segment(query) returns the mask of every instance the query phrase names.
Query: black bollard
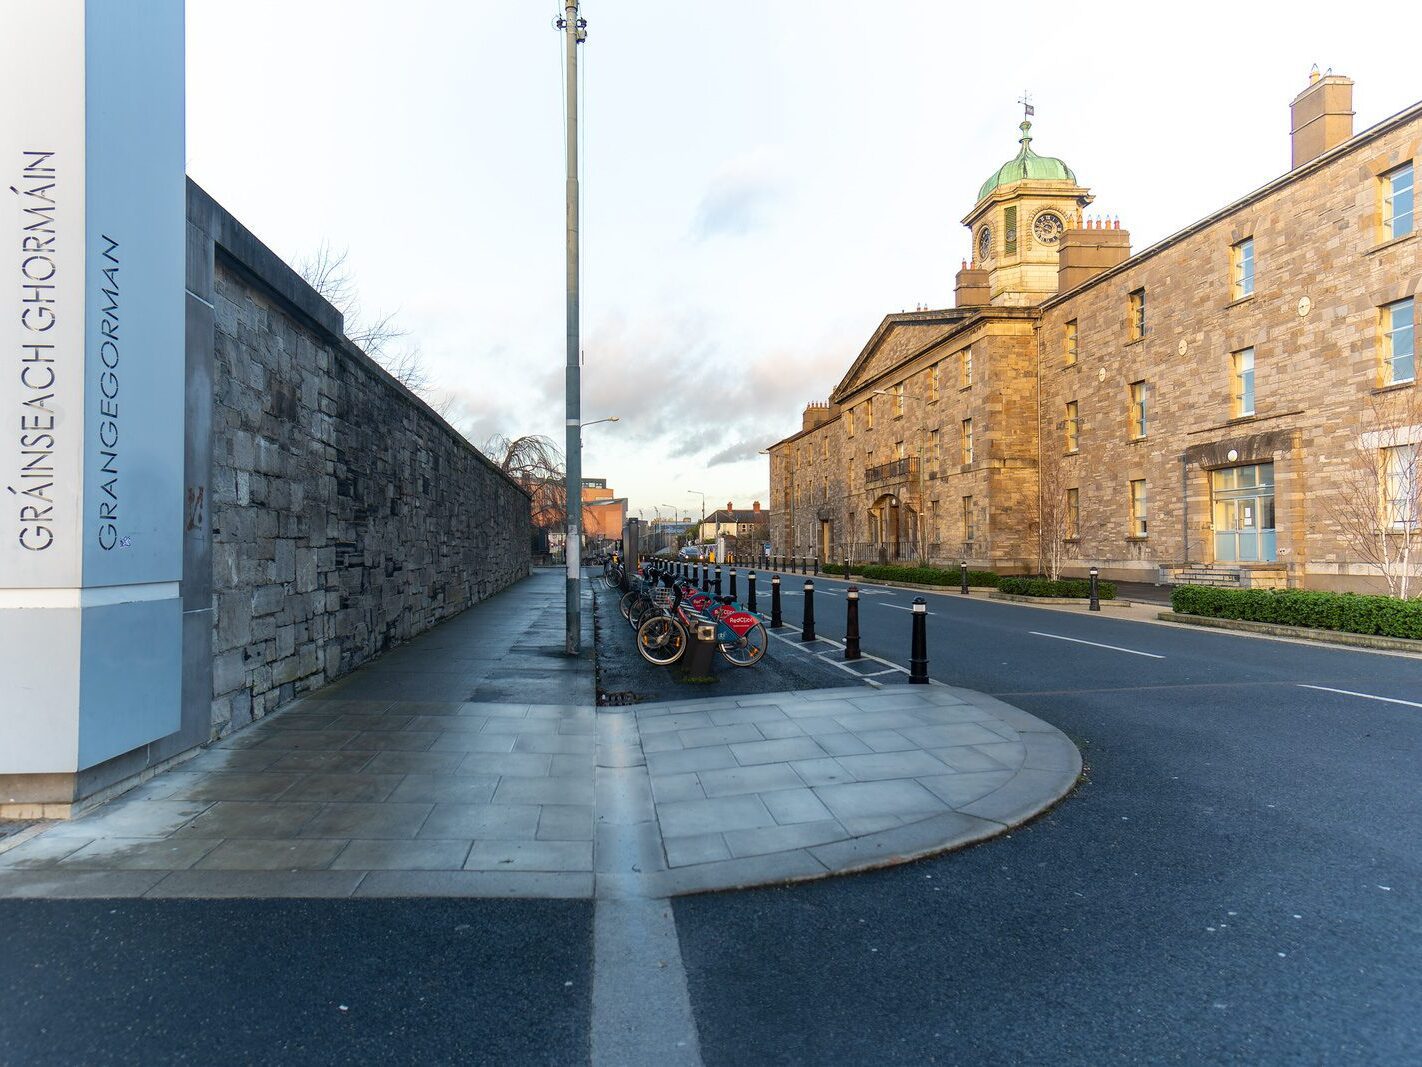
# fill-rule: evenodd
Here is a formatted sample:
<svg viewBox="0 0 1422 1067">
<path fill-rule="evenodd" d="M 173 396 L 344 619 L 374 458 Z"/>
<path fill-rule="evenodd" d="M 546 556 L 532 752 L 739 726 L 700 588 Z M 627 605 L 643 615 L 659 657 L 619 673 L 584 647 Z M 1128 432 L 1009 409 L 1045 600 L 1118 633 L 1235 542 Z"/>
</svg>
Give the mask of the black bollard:
<svg viewBox="0 0 1422 1067">
<path fill-rule="evenodd" d="M 722 566 L 715 566 L 714 583 L 714 595 L 719 598 L 722 594 Z"/>
<path fill-rule="evenodd" d="M 801 640 L 805 643 L 816 640 L 814 610 L 814 582 L 808 579 L 803 584 L 803 593 L 804 603 Z"/>
<path fill-rule="evenodd" d="M 819 557 L 817 556 L 813 558 L 813 574 L 817 576 L 819 573 Z"/>
<path fill-rule="evenodd" d="M 703 564 L 701 568 L 701 574 L 700 589 L 702 593 L 710 593 L 710 569 Z"/>
<path fill-rule="evenodd" d="M 843 562 L 843 575 L 846 581 L 851 580 L 851 566 L 849 557 L 845 555 Z"/>
<path fill-rule="evenodd" d="M 1101 611 L 1100 607 L 1098 583 L 1099 571 L 1097 567 L 1094 566 L 1089 569 L 1089 610 L 1094 611 Z"/>
<path fill-rule="evenodd" d="M 731 568 L 729 576 L 729 594 L 734 602 L 737 596 L 737 569 Z"/>
<path fill-rule="evenodd" d="M 756 584 L 756 572 L 752 570 L 749 573 L 747 579 L 747 611 L 754 613 L 757 611 Z"/>
<path fill-rule="evenodd" d="M 844 660 L 853 660 L 861 658 L 859 630 L 859 592 L 856 585 L 849 585 L 847 592 L 847 616 L 844 655 Z"/>
<path fill-rule="evenodd" d="M 914 684 L 927 684 L 929 680 L 926 639 L 926 621 L 927 607 L 925 599 L 921 596 L 914 599 L 912 606 L 912 634 L 909 683 Z"/>
<path fill-rule="evenodd" d="M 781 608 L 781 577 L 777 574 L 772 576 L 772 599 L 770 627 L 774 629 L 781 628 L 783 624 Z"/>
<path fill-rule="evenodd" d="M 960 593 L 964 595 L 969 595 L 969 589 L 968 566 L 966 561 L 960 562 Z"/>
</svg>

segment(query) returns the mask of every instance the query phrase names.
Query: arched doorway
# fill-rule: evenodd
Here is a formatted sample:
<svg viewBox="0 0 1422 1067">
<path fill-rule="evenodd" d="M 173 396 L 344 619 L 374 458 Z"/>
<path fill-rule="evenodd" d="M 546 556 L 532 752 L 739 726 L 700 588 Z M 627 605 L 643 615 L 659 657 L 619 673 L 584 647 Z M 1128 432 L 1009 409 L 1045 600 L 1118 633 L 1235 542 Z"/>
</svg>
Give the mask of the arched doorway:
<svg viewBox="0 0 1422 1067">
<path fill-rule="evenodd" d="M 883 494 L 871 506 L 868 513 L 868 528 L 871 545 L 880 562 L 912 557 L 916 551 L 917 529 L 915 511 L 895 494 Z"/>
</svg>

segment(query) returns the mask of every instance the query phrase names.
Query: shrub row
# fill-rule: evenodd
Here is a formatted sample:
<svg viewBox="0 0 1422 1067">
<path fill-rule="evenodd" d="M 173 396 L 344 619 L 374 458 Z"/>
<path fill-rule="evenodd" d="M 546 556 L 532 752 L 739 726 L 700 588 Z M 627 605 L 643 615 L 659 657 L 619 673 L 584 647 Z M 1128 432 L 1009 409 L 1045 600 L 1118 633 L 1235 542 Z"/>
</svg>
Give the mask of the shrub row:
<svg viewBox="0 0 1422 1067">
<path fill-rule="evenodd" d="M 1089 581 L 1082 579 L 1062 579 L 1054 580 L 1043 577 L 1012 577 L 1002 579 L 998 588 L 1002 593 L 1049 598 L 1088 598 L 1090 594 Z M 1116 599 L 1116 589 L 1113 582 L 1098 580 L 1098 598 L 1104 600 Z"/>
<path fill-rule="evenodd" d="M 1422 639 L 1422 600 L 1298 589 L 1229 589 L 1195 586 L 1177 586 L 1172 593 L 1172 607 L 1178 613 L 1403 638 Z"/>
<path fill-rule="evenodd" d="M 960 584 L 960 571 L 956 569 L 922 566 L 857 564 L 852 567 L 852 575 L 873 579 L 923 585 L 956 586 Z M 969 570 L 968 575 L 970 586 L 997 588 L 1000 578 L 994 571 Z M 843 564 L 822 564 L 821 571 L 836 576 L 844 573 Z"/>
</svg>

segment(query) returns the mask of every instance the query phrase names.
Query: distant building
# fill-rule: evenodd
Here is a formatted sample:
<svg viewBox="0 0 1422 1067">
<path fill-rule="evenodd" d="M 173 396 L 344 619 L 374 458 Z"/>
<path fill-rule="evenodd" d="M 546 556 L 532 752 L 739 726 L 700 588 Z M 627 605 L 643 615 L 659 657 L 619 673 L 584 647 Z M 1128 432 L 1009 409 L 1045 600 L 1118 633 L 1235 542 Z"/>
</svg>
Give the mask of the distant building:
<svg viewBox="0 0 1422 1067">
<path fill-rule="evenodd" d="M 887 315 L 826 402 L 806 407 L 800 429 L 770 448 L 775 552 L 879 560 L 922 558 L 1020 573 L 1058 566 L 1075 575 L 1095 563 L 1107 578 L 1381 590 L 1379 556 L 1395 561 L 1405 544 L 1422 563 L 1422 393 L 1417 384 L 1415 332 L 1422 265 L 1414 198 L 1422 102 L 1354 136 L 1351 80 L 1317 73 L 1292 104 L 1292 170 L 1134 256 L 1120 223 L 1082 218 L 1093 197 L 1062 160 L 1037 155 L 1025 120 L 1017 156 L 992 173 L 965 219 L 974 252 L 956 278 L 956 307 Z M 1179 166 L 1176 145 L 1141 143 L 1141 165 Z"/>
<path fill-rule="evenodd" d="M 769 530 L 770 512 L 762 509 L 761 501 L 754 501 L 751 509 L 736 509 L 729 500 L 725 508 L 715 511 L 699 523 L 698 536 L 701 542 L 713 541 L 720 536 L 744 537 L 754 540 L 769 540 Z"/>
<path fill-rule="evenodd" d="M 620 541 L 627 514 L 627 499 L 615 497 L 604 478 L 585 478 L 582 482 L 582 507 L 584 542 L 591 546 L 604 542 Z"/>
</svg>

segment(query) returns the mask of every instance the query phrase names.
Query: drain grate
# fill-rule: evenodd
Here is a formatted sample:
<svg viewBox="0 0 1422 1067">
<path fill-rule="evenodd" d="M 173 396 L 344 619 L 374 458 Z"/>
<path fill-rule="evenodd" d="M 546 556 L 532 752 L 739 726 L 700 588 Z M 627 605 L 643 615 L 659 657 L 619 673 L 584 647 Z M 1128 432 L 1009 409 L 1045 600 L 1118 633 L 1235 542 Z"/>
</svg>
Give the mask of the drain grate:
<svg viewBox="0 0 1422 1067">
<path fill-rule="evenodd" d="M 637 704 L 644 700 L 644 696 L 633 691 L 623 691 L 607 692 L 603 691 L 598 694 L 597 702 L 598 706 L 625 706 Z"/>
</svg>

